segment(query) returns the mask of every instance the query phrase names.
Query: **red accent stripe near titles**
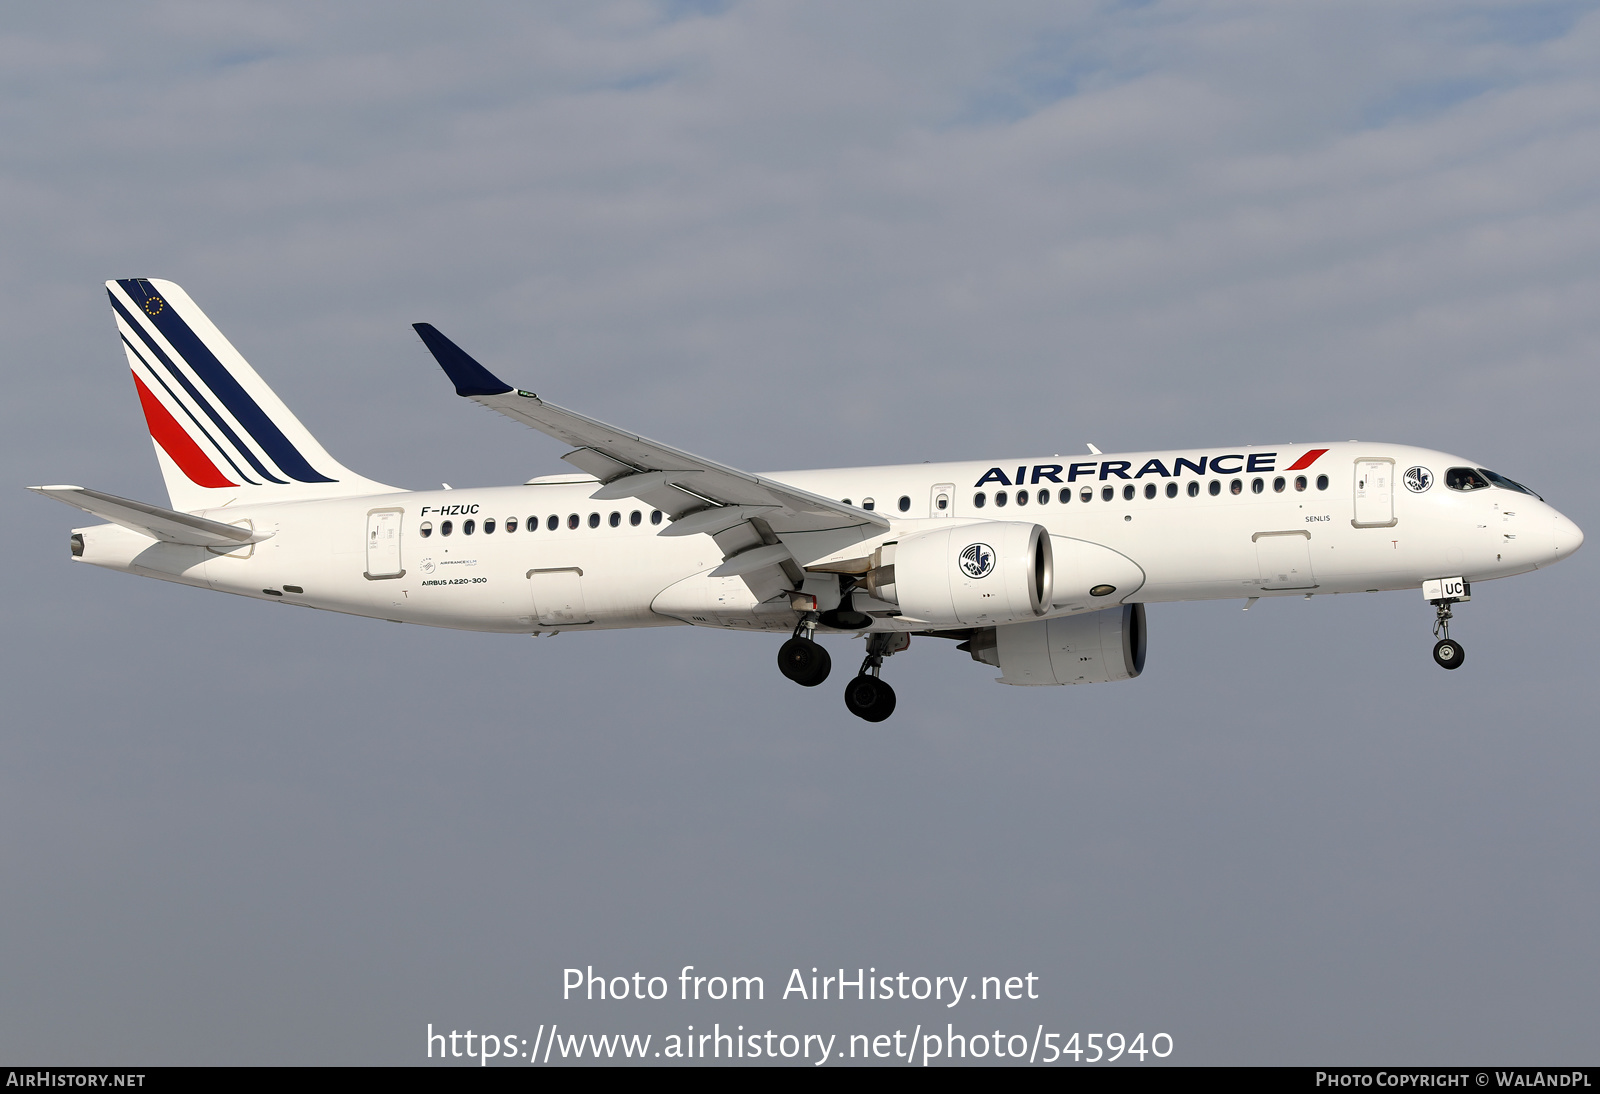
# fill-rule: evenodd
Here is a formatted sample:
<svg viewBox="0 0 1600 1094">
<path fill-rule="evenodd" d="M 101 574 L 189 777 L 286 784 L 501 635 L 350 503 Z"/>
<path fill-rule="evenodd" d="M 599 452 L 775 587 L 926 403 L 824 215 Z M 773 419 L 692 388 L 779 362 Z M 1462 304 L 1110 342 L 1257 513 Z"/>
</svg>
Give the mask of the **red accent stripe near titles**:
<svg viewBox="0 0 1600 1094">
<path fill-rule="evenodd" d="M 238 485 L 225 478 L 190 436 L 163 405 L 135 374 L 133 377 L 151 435 L 190 480 L 201 487 L 214 488 L 232 487 Z"/>
<path fill-rule="evenodd" d="M 1292 471 L 1297 471 L 1307 469 L 1322 455 L 1329 451 L 1326 449 L 1315 449 L 1307 452 L 1291 466 L 1285 470 Z"/>
</svg>

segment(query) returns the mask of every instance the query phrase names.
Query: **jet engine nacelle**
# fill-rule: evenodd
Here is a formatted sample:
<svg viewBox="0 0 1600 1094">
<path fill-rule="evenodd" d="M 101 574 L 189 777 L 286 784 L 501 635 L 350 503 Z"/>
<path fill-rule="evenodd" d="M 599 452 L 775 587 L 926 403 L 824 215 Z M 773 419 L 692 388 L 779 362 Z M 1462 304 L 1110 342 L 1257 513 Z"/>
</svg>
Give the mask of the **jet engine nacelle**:
<svg viewBox="0 0 1600 1094">
<path fill-rule="evenodd" d="M 905 536 L 876 550 L 866 580 L 868 595 L 899 607 L 903 617 L 935 626 L 995 625 L 1033 619 L 1051 610 L 1054 576 L 1051 536 L 1042 526 L 1021 522 L 985 522 L 937 529 Z"/>
<path fill-rule="evenodd" d="M 974 659 L 1000 668 L 1003 674 L 997 682 L 1016 685 L 1061 685 L 1124 680 L 1139 676 L 1144 666 L 1146 645 L 1145 610 L 1141 603 L 1067 616 L 980 629 L 964 646 Z"/>
</svg>

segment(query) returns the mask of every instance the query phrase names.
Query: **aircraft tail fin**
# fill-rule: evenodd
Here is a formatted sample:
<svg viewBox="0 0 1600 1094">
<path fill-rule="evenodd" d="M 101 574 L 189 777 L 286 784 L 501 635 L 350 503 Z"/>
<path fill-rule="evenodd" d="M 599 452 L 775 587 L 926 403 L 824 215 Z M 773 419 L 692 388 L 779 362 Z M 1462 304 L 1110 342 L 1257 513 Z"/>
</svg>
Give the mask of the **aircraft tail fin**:
<svg viewBox="0 0 1600 1094">
<path fill-rule="evenodd" d="M 179 285 L 163 280 L 132 278 L 106 282 L 116 321 L 174 510 L 217 508 L 236 500 L 285 501 L 391 492 L 395 489 L 357 475 L 332 458 Z"/>
</svg>

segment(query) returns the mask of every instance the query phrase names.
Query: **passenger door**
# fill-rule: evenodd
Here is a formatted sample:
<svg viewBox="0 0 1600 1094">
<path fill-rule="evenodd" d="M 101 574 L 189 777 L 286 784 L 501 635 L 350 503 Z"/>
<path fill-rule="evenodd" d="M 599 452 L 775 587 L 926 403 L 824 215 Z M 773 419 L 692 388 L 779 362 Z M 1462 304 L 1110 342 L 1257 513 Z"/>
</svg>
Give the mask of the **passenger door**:
<svg viewBox="0 0 1600 1094">
<path fill-rule="evenodd" d="M 1392 527 L 1396 522 L 1393 505 L 1394 461 L 1390 459 L 1361 459 L 1355 463 L 1354 517 L 1352 524 L 1357 527 Z"/>
<path fill-rule="evenodd" d="M 401 535 L 403 510 L 398 508 L 369 511 L 367 518 L 366 557 L 366 569 L 364 575 L 369 581 L 404 577 L 406 571 L 401 566 Z"/>
</svg>

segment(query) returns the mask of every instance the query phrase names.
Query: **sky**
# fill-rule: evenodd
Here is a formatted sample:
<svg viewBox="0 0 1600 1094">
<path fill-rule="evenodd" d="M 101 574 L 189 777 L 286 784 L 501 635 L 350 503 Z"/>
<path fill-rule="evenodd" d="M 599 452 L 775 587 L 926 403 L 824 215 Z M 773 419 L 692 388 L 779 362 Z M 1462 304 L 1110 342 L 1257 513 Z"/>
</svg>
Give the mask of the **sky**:
<svg viewBox="0 0 1600 1094">
<path fill-rule="evenodd" d="M 166 499 L 101 286 L 112 276 L 179 281 L 337 459 L 399 486 L 501 484 L 565 470 L 560 444 L 458 401 L 408 325 L 431 321 L 507 380 L 587 414 L 751 471 L 1354 437 L 1443 448 L 1525 482 L 1587 530 L 1600 523 L 1590 452 L 1600 380 L 1600 11 L 1574 3 L 878 3 L 152 3 L 19 8 L 0 31 L 0 451 L 14 493 L 0 532 L 6 559 L 29 570 L 4 611 L 0 815 L 0 1059 L 31 1064 L 426 1064 L 426 1030 L 679 1034 L 691 1025 L 847 1037 L 951 1022 L 1007 1032 L 1168 1034 L 1173 1064 L 1593 1063 L 1600 980 L 1595 644 L 1580 612 L 1600 592 L 1588 551 L 1559 568 L 1477 586 L 1452 630 L 1468 653 L 1459 673 L 1431 665 L 1431 609 L 1415 594 L 1152 606 L 1147 671 L 1135 681 L 1066 689 L 996 688 L 992 669 L 927 640 L 886 665 L 900 708 L 881 726 L 849 717 L 832 682 L 804 693 L 777 675 L 774 639 L 683 628 L 535 638 L 440 631 L 276 607 L 70 564 L 72 512 L 20 488 L 66 482 L 160 503 Z M 793 968 L 1037 978 L 1039 999 L 965 1005 L 777 999 Z M 563 969 L 671 978 L 671 1000 L 563 1001 Z M 763 978 L 768 1000 L 740 1005 L 675 1000 L 682 966 Z M 836 665 L 860 649 L 830 638 Z"/>
</svg>

